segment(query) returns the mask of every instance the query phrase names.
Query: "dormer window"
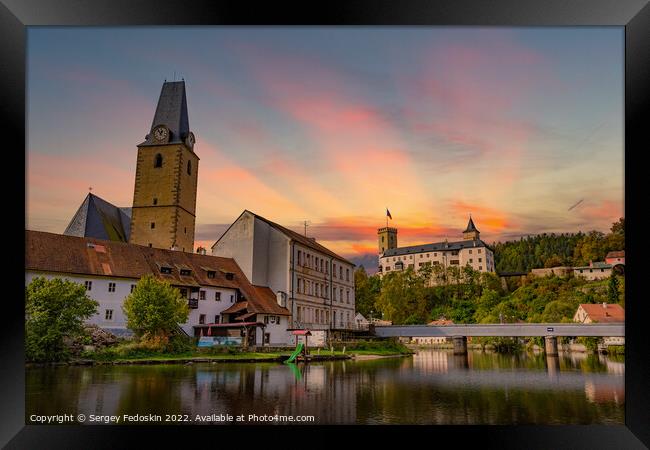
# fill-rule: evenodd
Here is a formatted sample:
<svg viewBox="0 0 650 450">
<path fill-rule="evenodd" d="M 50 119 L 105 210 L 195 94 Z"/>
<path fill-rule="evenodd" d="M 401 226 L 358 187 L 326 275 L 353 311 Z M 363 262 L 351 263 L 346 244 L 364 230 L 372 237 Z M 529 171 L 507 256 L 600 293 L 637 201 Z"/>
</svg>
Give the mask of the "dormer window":
<svg viewBox="0 0 650 450">
<path fill-rule="evenodd" d="M 191 274 L 191 270 L 189 269 L 180 269 L 180 275 L 185 276 L 190 276 Z"/>
<path fill-rule="evenodd" d="M 234 274 L 229 272 L 227 274 L 226 272 L 226 276 L 225 274 L 227 280 L 233 280 L 234 278 Z"/>
<path fill-rule="evenodd" d="M 172 269 L 171 267 L 161 266 L 160 268 L 160 272 L 163 274 L 172 274 Z"/>
<path fill-rule="evenodd" d="M 207 273 L 207 277 L 210 279 L 214 279 L 216 275 L 216 271 L 212 270 L 208 270 Z"/>
<path fill-rule="evenodd" d="M 163 158 L 161 154 L 157 154 L 154 159 L 154 168 L 162 168 Z"/>
</svg>

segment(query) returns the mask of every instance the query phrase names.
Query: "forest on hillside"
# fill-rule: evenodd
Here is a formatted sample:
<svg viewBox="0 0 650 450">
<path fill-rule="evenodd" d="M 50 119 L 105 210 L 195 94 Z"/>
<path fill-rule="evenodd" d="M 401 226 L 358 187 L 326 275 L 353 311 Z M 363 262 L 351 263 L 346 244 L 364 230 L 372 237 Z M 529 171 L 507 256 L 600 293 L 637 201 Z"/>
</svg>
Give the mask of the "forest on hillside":
<svg viewBox="0 0 650 450">
<path fill-rule="evenodd" d="M 597 231 L 555 234 L 543 234 L 526 237 L 516 241 L 500 242 L 493 243 L 491 246 L 495 254 L 496 269 L 498 273 L 509 272 L 528 272 L 534 268 L 588 265 L 590 261 L 603 261 L 608 251 L 625 250 L 624 218 L 620 218 L 617 222 L 613 223 L 609 233 L 605 233 Z"/>
<path fill-rule="evenodd" d="M 495 273 L 480 273 L 468 267 L 444 267 L 437 265 L 426 267 L 416 272 L 411 269 L 388 273 L 381 279 L 378 275 L 368 276 L 362 266 L 355 271 L 355 296 L 356 310 L 368 318 L 381 318 L 397 324 L 421 324 L 444 317 L 458 323 L 541 322 L 570 322 L 579 304 L 608 302 L 625 305 L 625 278 L 614 274 L 608 280 L 590 281 L 572 275 L 564 277 L 551 276 L 537 277 L 529 274 L 513 284 L 504 285 Z M 601 262 L 609 251 L 624 249 L 624 219 L 614 223 L 609 234 L 598 232 L 533 236 L 519 241 L 494 244 L 497 270 L 503 272 L 527 271 L 533 268 L 588 264 L 590 260 Z"/>
</svg>

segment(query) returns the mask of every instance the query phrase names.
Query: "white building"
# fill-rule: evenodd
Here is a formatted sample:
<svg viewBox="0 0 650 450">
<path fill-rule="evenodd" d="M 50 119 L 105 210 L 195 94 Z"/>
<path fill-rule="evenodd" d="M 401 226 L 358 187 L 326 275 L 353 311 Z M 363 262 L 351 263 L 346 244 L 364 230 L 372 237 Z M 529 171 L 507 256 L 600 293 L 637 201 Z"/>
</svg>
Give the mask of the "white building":
<svg viewBox="0 0 650 450">
<path fill-rule="evenodd" d="M 118 334 L 127 334 L 126 319 L 122 310 L 123 303 L 141 277 L 147 274 L 152 274 L 178 288 L 183 296 L 187 298 L 190 312 L 188 321 L 180 326 L 191 336 L 199 336 L 212 324 L 211 334 L 227 333 L 240 335 L 244 327 L 243 323 L 248 324 L 249 344 L 287 345 L 288 338 L 289 311 L 277 303 L 276 297 L 267 286 L 253 286 L 233 259 L 154 248 L 119 242 L 33 231 L 26 231 L 25 275 L 27 284 L 37 276 L 66 279 L 86 286 L 87 294 L 99 303 L 98 312 L 87 321 Z"/>
<path fill-rule="evenodd" d="M 493 251 L 480 238 L 480 233 L 470 217 L 468 225 L 463 234 L 464 239 L 460 241 L 448 242 L 441 242 L 403 247 L 397 247 L 397 229 L 385 227 L 378 230 L 379 246 L 379 259 L 378 274 L 383 275 L 392 271 L 399 271 L 411 268 L 417 271 L 427 265 L 440 265 L 444 268 L 454 266 L 462 268 L 468 265 L 473 269 L 479 272 L 495 272 L 495 264 Z"/>
<path fill-rule="evenodd" d="M 608 278 L 612 275 L 613 265 L 603 262 L 594 262 L 590 261 L 590 264 L 587 266 L 573 267 L 574 276 L 578 277 L 582 277 L 590 281 Z"/>
<path fill-rule="evenodd" d="M 355 329 L 355 318 L 354 264 L 318 243 L 314 238 L 309 238 L 253 213 L 246 209 L 226 231 L 212 247 L 212 255 L 233 258 L 253 284 L 267 286 L 280 298 L 286 299 L 284 304 L 292 314 L 292 328 L 306 328 L 317 331 L 332 332 Z"/>
</svg>

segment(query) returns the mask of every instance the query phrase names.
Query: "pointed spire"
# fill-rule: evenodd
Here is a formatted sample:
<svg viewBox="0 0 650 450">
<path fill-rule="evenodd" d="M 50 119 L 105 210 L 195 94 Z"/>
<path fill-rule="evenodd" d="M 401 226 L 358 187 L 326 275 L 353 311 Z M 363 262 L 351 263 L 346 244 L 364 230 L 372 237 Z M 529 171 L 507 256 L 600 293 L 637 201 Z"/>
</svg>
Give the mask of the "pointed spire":
<svg viewBox="0 0 650 450">
<path fill-rule="evenodd" d="M 153 129 L 160 125 L 166 126 L 169 130 L 170 134 L 168 143 L 183 143 L 190 133 L 187 105 L 185 83 L 184 81 L 175 81 L 169 82 L 165 81 L 162 87 L 156 110 L 151 127 L 150 132 L 147 136 L 146 140 L 142 145 L 148 145 L 155 144 L 153 136 Z"/>
<path fill-rule="evenodd" d="M 471 216 L 471 213 L 470 216 L 469 221 L 467 227 L 463 233 L 474 232 L 479 232 L 479 231 L 475 226 Z"/>
</svg>

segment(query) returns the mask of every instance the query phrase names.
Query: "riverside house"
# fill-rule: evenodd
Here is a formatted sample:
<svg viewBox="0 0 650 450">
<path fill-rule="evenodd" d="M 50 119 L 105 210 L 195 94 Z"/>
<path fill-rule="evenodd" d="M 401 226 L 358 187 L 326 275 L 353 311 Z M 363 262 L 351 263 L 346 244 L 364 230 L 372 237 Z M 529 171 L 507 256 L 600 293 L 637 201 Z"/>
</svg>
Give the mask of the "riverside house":
<svg viewBox="0 0 650 450">
<path fill-rule="evenodd" d="M 252 285 L 233 259 L 104 240 L 33 231 L 26 231 L 25 276 L 26 285 L 37 276 L 66 279 L 85 286 L 89 296 L 99 303 L 98 312 L 87 321 L 119 335 L 130 334 L 122 308 L 123 302 L 143 275 L 151 274 L 179 289 L 182 296 L 187 299 L 190 310 L 188 321 L 180 326 L 189 336 L 198 336 L 208 332 L 213 335 L 241 336 L 246 327 L 249 345 L 287 345 L 289 336 L 287 329 L 290 314 L 288 310 L 277 303 L 276 297 L 268 287 Z"/>
</svg>

